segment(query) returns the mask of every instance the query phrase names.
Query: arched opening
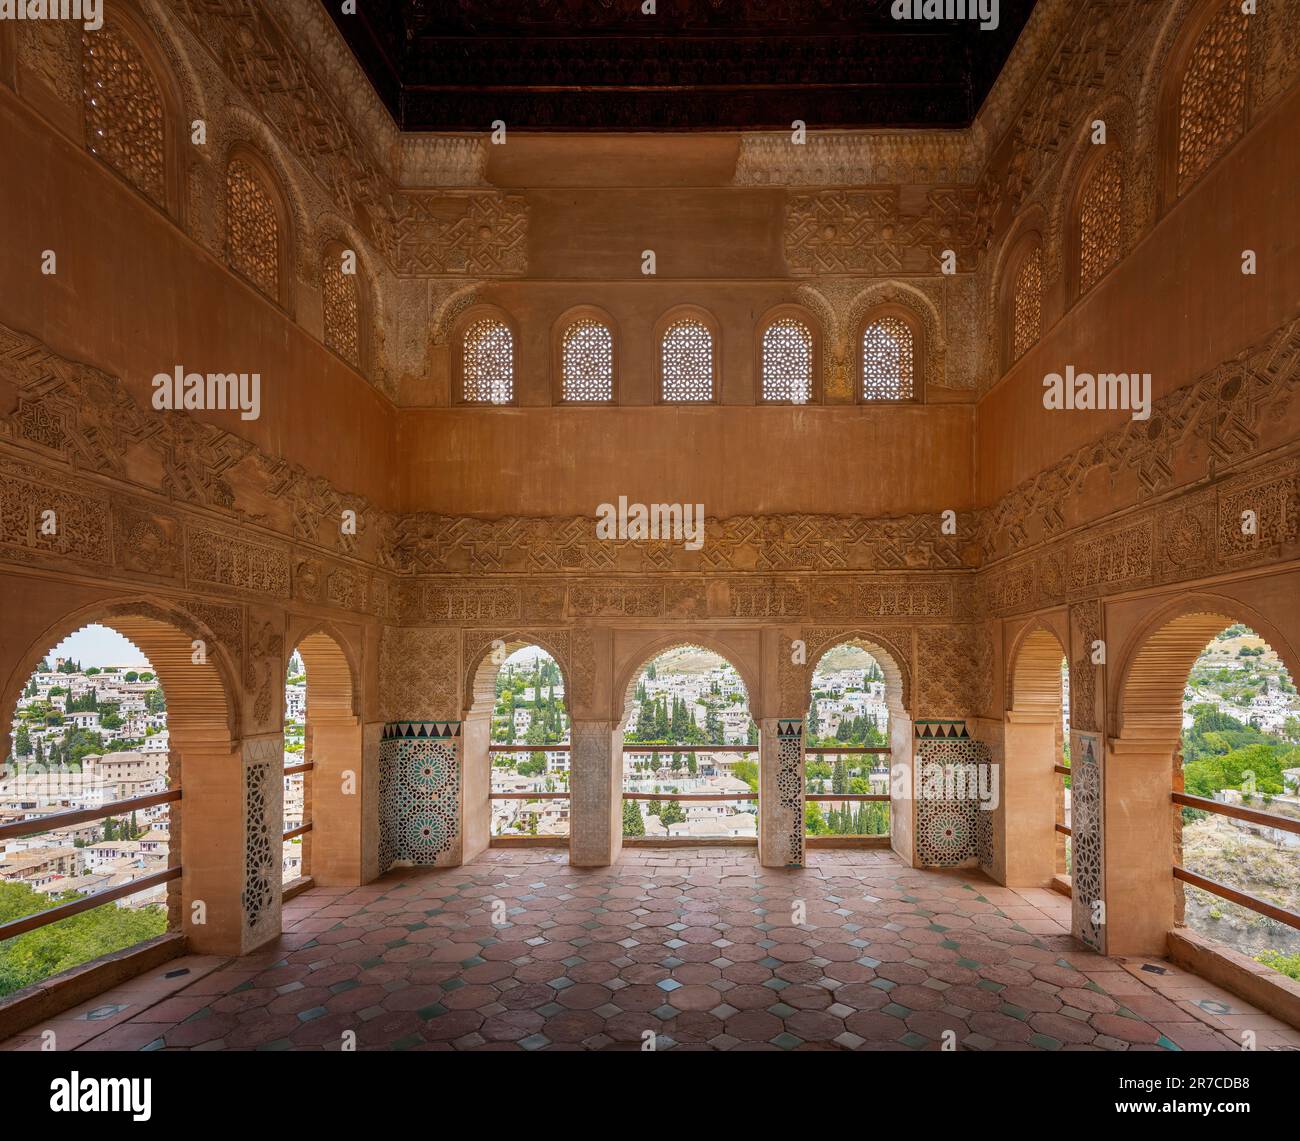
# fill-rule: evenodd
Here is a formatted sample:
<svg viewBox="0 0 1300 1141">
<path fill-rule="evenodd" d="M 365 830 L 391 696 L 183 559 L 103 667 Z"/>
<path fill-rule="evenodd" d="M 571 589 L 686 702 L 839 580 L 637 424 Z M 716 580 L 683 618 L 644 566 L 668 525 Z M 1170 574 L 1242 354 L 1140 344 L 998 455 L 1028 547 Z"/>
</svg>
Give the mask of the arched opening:
<svg viewBox="0 0 1300 1141">
<path fill-rule="evenodd" d="M 82 84 L 87 148 L 157 206 L 180 220 L 184 210 L 185 177 L 182 159 L 188 139 L 182 100 L 161 52 L 141 21 L 123 6 L 116 6 L 99 31 L 82 35 Z"/>
<path fill-rule="evenodd" d="M 314 882 L 326 886 L 354 886 L 363 882 L 362 849 L 364 795 L 362 733 L 352 666 L 338 637 L 322 629 L 302 637 L 288 659 L 285 701 L 283 858 L 282 881 L 288 893 Z"/>
<path fill-rule="evenodd" d="M 720 369 L 720 327 L 712 314 L 696 306 L 685 305 L 675 307 L 659 319 L 654 330 L 654 337 L 658 350 L 658 400 L 662 403 L 709 403 L 717 400 Z"/>
<path fill-rule="evenodd" d="M 286 310 L 291 308 L 292 253 L 294 240 L 287 201 L 280 182 L 267 160 L 241 144 L 232 149 L 226 172 L 226 255 L 229 266 L 268 298 Z"/>
<path fill-rule="evenodd" d="M 858 643 L 846 642 L 827 649 L 819 658 L 812 673 L 811 698 L 805 722 L 805 832 L 807 837 L 879 837 L 886 841 L 890 833 L 890 715 L 885 674 L 876 658 Z"/>
<path fill-rule="evenodd" d="M 1002 847 L 995 859 L 1002 881 L 1009 886 L 1045 887 L 1069 871 L 1068 669 L 1064 647 L 1056 632 L 1037 623 L 1023 636 L 1013 651 L 1009 685 L 1009 706 L 1004 725 L 1003 791 L 1000 800 Z"/>
<path fill-rule="evenodd" d="M 812 315 L 800 306 L 785 304 L 770 309 L 756 325 L 755 361 L 758 367 L 757 398 L 763 403 L 785 403 L 801 405 L 815 401 L 820 395 L 819 381 L 822 351 L 820 328 Z"/>
<path fill-rule="evenodd" d="M 622 741 L 623 801 L 623 835 L 625 840 L 665 843 L 758 843 L 759 731 L 750 714 L 748 688 L 736 667 L 719 653 L 696 645 L 678 645 L 655 654 L 636 671 L 626 693 Z"/>
<path fill-rule="evenodd" d="M 90 624 L 53 646 L 30 675 L 18 699 L 0 787 L 0 826 L 47 824 L 40 832 L 8 832 L 0 843 L 0 923 L 7 925 L 120 889 L 131 891 L 98 906 L 0 941 L 0 996 L 166 933 L 176 922 L 168 898 L 175 882 L 161 879 L 180 863 L 172 842 L 172 801 L 157 799 L 179 781 L 169 756 L 166 699 L 154 666 L 138 647 L 107 627 Z M 69 817 L 100 809 L 105 814 L 83 821 Z"/>
<path fill-rule="evenodd" d="M 513 402 L 516 358 L 518 338 L 508 314 L 493 305 L 474 305 L 460 315 L 453 326 L 451 341 L 454 391 L 457 403 L 481 405 L 505 405 Z"/>
<path fill-rule="evenodd" d="M 567 846 L 569 834 L 569 801 L 570 745 L 567 677 L 553 649 L 529 638 L 497 639 L 490 643 L 472 673 L 462 728 L 462 777 L 461 804 L 462 862 L 468 862 L 492 844 Z"/>
<path fill-rule="evenodd" d="M 1300 697 L 1283 661 L 1262 637 L 1240 622 L 1220 630 L 1200 652 L 1189 671 L 1182 701 L 1181 765 L 1174 767 L 1173 790 L 1198 802 L 1179 804 L 1174 836 L 1175 864 L 1195 878 L 1182 881 L 1182 924 L 1294 978 L 1300 978 Z M 1232 896 L 1241 894 L 1292 914 L 1292 923 Z M 1250 815 L 1231 815 L 1213 810 L 1207 802 Z M 1228 891 L 1229 895 L 1207 888 L 1206 879 Z"/>
<path fill-rule="evenodd" d="M 167 931 L 184 931 L 193 950 L 236 954 L 256 943 L 271 925 L 278 931 L 278 907 L 264 912 L 244 904 L 254 869 L 247 856 L 249 835 L 270 823 L 246 813 L 239 751 L 230 732 L 227 673 L 214 640 L 189 622 L 142 603 L 119 606 L 47 629 L 19 662 L 6 685 L 4 708 L 12 713 L 12 735 L 0 787 L 0 893 L 8 897 L 0 914 L 0 970 L 8 991 Z M 196 806 L 182 832 L 181 789 Z"/>
<path fill-rule="evenodd" d="M 536 645 L 515 650 L 502 663 L 494 682 L 491 740 L 490 822 L 492 839 L 524 837 L 541 841 L 566 841 L 570 833 L 569 789 L 570 767 L 570 738 L 563 677 L 555 658 Z"/>
<path fill-rule="evenodd" d="M 322 334 L 325 345 L 359 371 L 364 371 L 367 358 L 367 333 L 368 321 L 360 262 L 356 251 L 345 247 L 342 242 L 332 241 L 324 247 L 321 259 Z"/>
<path fill-rule="evenodd" d="M 607 312 L 595 306 L 581 305 L 566 311 L 555 324 L 553 331 L 553 365 L 555 398 L 558 402 L 575 404 L 607 404 L 615 401 L 618 376 L 618 337 L 614 320 Z"/>
<path fill-rule="evenodd" d="M 1290 770 L 1300 769 L 1300 752 L 1289 735 L 1295 730 L 1294 653 L 1266 619 L 1229 600 L 1208 597 L 1184 602 L 1168 616 L 1158 616 L 1137 637 L 1119 680 L 1119 736 L 1109 744 L 1105 775 L 1105 823 L 1107 951 L 1112 954 L 1164 953 L 1169 932 L 1184 922 L 1214 939 L 1282 962 L 1300 951 L 1294 931 L 1300 927 L 1300 817 Z"/>
<path fill-rule="evenodd" d="M 310 763 L 306 755 L 307 681 L 305 664 L 296 648 L 290 655 L 285 684 L 284 727 L 284 766 L 282 883 L 286 888 L 309 874 L 310 860 L 309 783 Z"/>
<path fill-rule="evenodd" d="M 1160 154 L 1162 202 L 1167 208 L 1186 193 L 1242 135 L 1248 120 L 1250 72 L 1250 20 L 1240 4 L 1229 0 L 1204 0 L 1184 23 L 1178 43 L 1169 56 L 1162 84 Z"/>
<path fill-rule="evenodd" d="M 872 309 L 861 326 L 860 343 L 858 399 L 863 402 L 896 401 L 912 401 L 918 394 L 918 377 L 924 377 L 924 367 L 920 360 L 922 339 L 915 315 L 900 306 L 885 306 Z"/>
</svg>

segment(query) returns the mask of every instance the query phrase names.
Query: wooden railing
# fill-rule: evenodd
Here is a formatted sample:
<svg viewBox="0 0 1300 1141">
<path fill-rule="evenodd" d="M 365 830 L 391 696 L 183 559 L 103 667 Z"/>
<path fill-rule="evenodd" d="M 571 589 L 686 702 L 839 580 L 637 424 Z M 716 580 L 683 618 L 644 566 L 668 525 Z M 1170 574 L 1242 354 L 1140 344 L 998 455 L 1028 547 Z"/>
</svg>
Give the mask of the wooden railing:
<svg viewBox="0 0 1300 1141">
<path fill-rule="evenodd" d="M 282 843 L 306 834 L 313 830 L 313 824 L 310 820 L 306 820 L 296 828 L 284 830 L 282 834 Z M 314 761 L 306 761 L 293 765 L 286 765 L 283 769 L 283 776 L 287 777 L 298 774 L 305 774 L 314 770 L 315 766 Z M 299 873 L 295 880 L 282 884 L 282 890 L 293 887 L 296 882 L 309 876 L 309 869 L 304 866 L 299 869 Z M 307 793 L 306 777 L 304 776 L 304 814 L 306 813 Z M 280 859 L 283 861 L 283 852 Z"/>
<path fill-rule="evenodd" d="M 1300 929 L 1300 915 L 1175 864 L 1172 869 L 1174 878 L 1293 928 Z M 1300 820 L 1238 805 L 1225 804 L 1212 799 L 1175 791 L 1170 794 L 1174 804 L 1236 819 L 1295 834 L 1300 834 Z"/>
<path fill-rule="evenodd" d="M 1072 837 L 1072 827 L 1062 822 L 1057 821 L 1054 826 L 1056 832 L 1067 837 Z M 1057 764 L 1052 767 L 1055 774 L 1067 778 L 1071 776 L 1071 767 Z"/>
<path fill-rule="evenodd" d="M 182 867 L 178 865 L 91 894 L 0 925 L 0 942 L 4 941 L 123 898 L 139 894 L 176 879 L 182 875 Z M 142 809 L 183 800 L 181 789 L 175 788 L 161 792 L 111 802 L 96 808 L 68 810 L 0 826 L 0 841 L 41 834 L 61 828 L 122 816 Z"/>
</svg>

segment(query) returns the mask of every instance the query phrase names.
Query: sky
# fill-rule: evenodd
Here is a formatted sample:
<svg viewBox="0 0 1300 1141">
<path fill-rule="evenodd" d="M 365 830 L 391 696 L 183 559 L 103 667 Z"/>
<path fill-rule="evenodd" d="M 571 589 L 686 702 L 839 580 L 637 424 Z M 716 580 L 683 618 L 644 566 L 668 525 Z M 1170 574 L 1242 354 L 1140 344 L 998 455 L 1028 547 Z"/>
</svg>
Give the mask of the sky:
<svg viewBox="0 0 1300 1141">
<path fill-rule="evenodd" d="M 92 624 L 71 635 L 51 650 L 47 657 L 52 667 L 56 657 L 70 658 L 81 663 L 83 667 L 96 667 L 115 666 L 151 668 L 147 658 L 131 643 L 115 631 L 106 627 Z"/>
</svg>

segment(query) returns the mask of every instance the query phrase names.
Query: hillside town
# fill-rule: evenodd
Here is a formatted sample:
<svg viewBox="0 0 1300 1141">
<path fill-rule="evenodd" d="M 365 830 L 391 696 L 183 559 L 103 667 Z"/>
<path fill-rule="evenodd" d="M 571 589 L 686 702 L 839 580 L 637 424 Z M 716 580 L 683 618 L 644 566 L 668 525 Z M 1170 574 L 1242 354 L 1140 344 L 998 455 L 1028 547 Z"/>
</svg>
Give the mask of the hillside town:
<svg viewBox="0 0 1300 1141">
<path fill-rule="evenodd" d="M 1300 697 L 1277 654 L 1251 630 L 1239 625 L 1225 629 L 1209 644 L 1193 666 L 1184 692 L 1183 783 L 1185 793 L 1300 820 Z M 1183 807 L 1182 860 L 1188 870 L 1289 910 L 1300 908 L 1300 836 L 1281 828 Z M 1294 975 L 1300 973 L 1300 932 L 1190 885 L 1185 888 L 1185 922 L 1198 931 Z"/>
<path fill-rule="evenodd" d="M 39 664 L 19 699 L 5 759 L 0 765 L 0 824 L 27 821 L 162 792 L 169 786 L 169 737 L 165 700 L 158 677 L 145 666 L 84 667 L 72 658 L 56 656 Z M 135 810 L 121 817 L 56 828 L 40 834 L 6 841 L 0 854 L 0 883 L 21 883 L 49 899 L 110 889 L 165 869 L 170 859 L 169 810 L 165 804 Z M 301 763 L 305 740 L 306 680 L 301 658 L 293 654 L 286 685 L 285 766 Z M 284 827 L 287 832 L 304 823 L 304 776 L 297 774 L 284 777 Z M 303 875 L 301 837 L 283 843 L 283 878 L 286 883 Z M 143 909 L 164 901 L 166 885 L 115 901 L 120 908 Z"/>
<path fill-rule="evenodd" d="M 744 683 L 736 670 L 716 654 L 685 646 L 651 660 L 634 686 L 626 717 L 623 747 L 623 792 L 639 795 L 623 804 L 626 836 L 695 839 L 753 839 L 757 836 L 758 729 L 750 717 Z M 493 725 L 492 792 L 505 797 L 492 802 L 492 835 L 568 836 L 568 801 L 546 795 L 569 791 L 569 751 L 540 748 L 569 741 L 562 675 L 553 660 L 536 646 L 512 654 L 498 674 Z M 866 652 L 847 646 L 843 654 L 828 658 L 815 673 L 808 729 L 810 740 L 828 746 L 888 745 L 888 715 L 884 679 L 878 665 Z M 847 755 L 814 761 L 809 767 L 810 794 L 885 792 L 889 765 L 880 756 Z M 846 801 L 810 807 L 809 830 L 817 833 L 887 831 L 887 807 Z M 530 745 L 529 751 L 511 751 L 510 745 Z"/>
<path fill-rule="evenodd" d="M 28 821 L 80 809 L 99 809 L 110 803 L 165 791 L 169 783 L 169 747 L 166 706 L 158 679 L 149 669 L 112 666 L 83 668 L 69 657 L 42 661 L 19 698 L 6 758 L 0 769 L 0 824 Z M 0 858 L 0 883 L 20 883 L 49 899 L 110 889 L 167 868 L 170 857 L 169 811 L 166 803 L 93 822 L 57 827 L 40 834 L 6 840 Z M 144 909 L 164 901 L 166 885 L 117 900 L 119 908 Z"/>
<path fill-rule="evenodd" d="M 305 667 L 297 650 L 291 654 L 286 676 L 284 738 L 283 755 L 285 769 L 305 762 L 306 752 L 307 683 Z M 283 776 L 283 830 L 288 833 L 304 824 L 307 786 L 305 772 Z M 303 837 L 299 836 L 282 842 L 282 882 L 286 884 L 307 874 L 303 866 Z"/>
</svg>

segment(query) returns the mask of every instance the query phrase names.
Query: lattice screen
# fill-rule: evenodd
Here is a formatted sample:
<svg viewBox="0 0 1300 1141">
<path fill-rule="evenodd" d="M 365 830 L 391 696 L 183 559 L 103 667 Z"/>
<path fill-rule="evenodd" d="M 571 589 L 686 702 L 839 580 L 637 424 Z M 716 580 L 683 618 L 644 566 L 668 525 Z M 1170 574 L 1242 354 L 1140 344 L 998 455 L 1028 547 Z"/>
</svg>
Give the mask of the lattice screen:
<svg viewBox="0 0 1300 1141">
<path fill-rule="evenodd" d="M 562 369 L 563 399 L 569 401 L 608 401 L 613 399 L 613 338 L 609 327 L 595 320 L 584 318 L 576 321 L 566 329 L 562 342 Z"/>
<path fill-rule="evenodd" d="M 1229 0 L 1220 13 L 1207 24 L 1191 52 L 1180 90 L 1178 121 L 1178 194 L 1182 194 L 1237 137 L 1244 123 L 1248 40 L 1248 17 L 1243 13 L 1237 0 Z"/>
<path fill-rule="evenodd" d="M 231 266 L 246 277 L 259 289 L 273 299 L 278 299 L 280 274 L 280 240 L 278 217 L 272 197 L 251 163 L 237 157 L 230 165 L 227 178 L 227 251 Z"/>
<path fill-rule="evenodd" d="M 864 400 L 904 400 L 912 398 L 914 391 L 914 341 L 911 327 L 902 318 L 887 316 L 870 323 L 863 329 L 862 396 Z"/>
<path fill-rule="evenodd" d="M 787 317 L 774 320 L 764 332 L 762 344 L 762 396 L 765 401 L 787 401 L 800 404 L 809 402 L 812 394 L 813 337 L 807 326 L 794 318 Z"/>
<path fill-rule="evenodd" d="M 160 89 L 142 54 L 124 31 L 110 23 L 96 32 L 84 34 L 84 97 L 88 149 L 115 168 L 138 189 L 159 205 L 165 205 L 165 163 L 164 108 Z"/>
<path fill-rule="evenodd" d="M 1042 284 L 1041 247 L 1036 246 L 1022 262 L 1017 273 L 1012 298 L 1012 359 L 1017 360 L 1039 339 L 1041 328 Z"/>
<path fill-rule="evenodd" d="M 713 394 L 713 340 L 710 331 L 699 320 L 685 319 L 675 323 L 665 332 L 662 347 L 663 399 L 667 401 L 695 402 L 712 400 Z"/>
<path fill-rule="evenodd" d="M 1080 267 L 1080 292 L 1085 292 L 1118 260 L 1120 253 L 1122 182 L 1121 164 L 1118 152 L 1110 151 L 1093 168 L 1081 195 L 1079 221 Z"/>
<path fill-rule="evenodd" d="M 463 398 L 466 402 L 500 404 L 508 403 L 513 397 L 513 339 L 509 328 L 501 321 L 491 318 L 482 318 L 471 325 L 466 331 L 463 342 Z"/>
<path fill-rule="evenodd" d="M 336 253 L 327 253 L 324 260 L 323 275 L 324 334 L 326 344 L 355 367 L 360 367 L 360 316 L 359 289 L 356 275 L 344 273 L 340 256 Z"/>
</svg>

